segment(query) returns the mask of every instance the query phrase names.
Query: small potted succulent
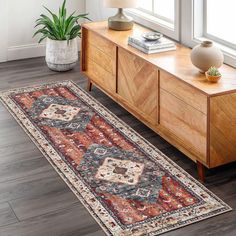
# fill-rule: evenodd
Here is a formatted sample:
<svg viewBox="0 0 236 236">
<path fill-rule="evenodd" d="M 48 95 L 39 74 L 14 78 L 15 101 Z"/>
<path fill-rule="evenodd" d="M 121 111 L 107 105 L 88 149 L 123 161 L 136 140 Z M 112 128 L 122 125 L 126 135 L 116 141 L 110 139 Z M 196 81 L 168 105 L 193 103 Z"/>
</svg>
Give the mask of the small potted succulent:
<svg viewBox="0 0 236 236">
<path fill-rule="evenodd" d="M 76 64 L 78 60 L 78 46 L 77 37 L 81 37 L 81 27 L 78 21 L 82 19 L 88 19 L 88 14 L 83 14 L 75 15 L 75 11 L 67 17 L 66 0 L 64 0 L 63 4 L 59 9 L 58 15 L 49 10 L 48 8 L 44 7 L 50 15 L 41 14 L 39 19 L 36 20 L 36 27 L 40 26 L 41 28 L 35 32 L 34 36 L 41 34 L 41 39 L 40 37 L 39 43 L 46 39 L 47 39 L 46 48 L 46 61 L 48 66 L 51 70 L 58 71 L 67 71 L 73 68 Z"/>
<path fill-rule="evenodd" d="M 220 80 L 222 75 L 221 74 L 217 68 L 215 67 L 210 67 L 206 73 L 205 72 L 206 76 L 206 77 L 209 82 L 216 83 Z"/>
</svg>

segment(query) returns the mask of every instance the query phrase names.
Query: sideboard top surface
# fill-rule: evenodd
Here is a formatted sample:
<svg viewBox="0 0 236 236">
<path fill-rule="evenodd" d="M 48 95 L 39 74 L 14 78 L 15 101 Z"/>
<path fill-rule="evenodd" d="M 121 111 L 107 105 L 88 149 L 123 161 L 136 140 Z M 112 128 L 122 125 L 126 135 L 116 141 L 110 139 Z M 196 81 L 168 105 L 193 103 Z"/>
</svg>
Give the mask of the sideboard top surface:
<svg viewBox="0 0 236 236">
<path fill-rule="evenodd" d="M 222 79 L 217 83 L 211 83 L 206 80 L 205 75 L 200 73 L 197 68 L 192 65 L 190 58 L 191 49 L 188 48 L 177 43 L 177 51 L 172 51 L 148 55 L 128 45 L 128 37 L 131 35 L 139 35 L 148 30 L 150 30 L 142 26 L 135 24 L 133 30 L 127 31 L 116 31 L 108 29 L 107 21 L 102 22 L 96 22 L 86 23 L 82 26 L 115 43 L 117 46 L 121 47 L 134 54 L 144 59 L 150 63 L 156 66 L 161 70 L 163 70 L 171 74 L 177 78 L 198 89 L 207 95 L 212 96 L 227 93 L 236 92 L 236 69 L 230 66 L 224 65 L 219 69 L 222 74 Z"/>
</svg>

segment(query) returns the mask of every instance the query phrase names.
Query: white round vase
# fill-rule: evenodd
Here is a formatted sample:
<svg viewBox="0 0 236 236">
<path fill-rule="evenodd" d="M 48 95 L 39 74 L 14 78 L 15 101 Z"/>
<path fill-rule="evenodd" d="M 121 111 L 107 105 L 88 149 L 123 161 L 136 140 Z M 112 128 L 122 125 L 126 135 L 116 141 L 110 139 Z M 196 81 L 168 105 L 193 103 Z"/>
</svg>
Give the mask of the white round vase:
<svg viewBox="0 0 236 236">
<path fill-rule="evenodd" d="M 213 42 L 209 41 L 203 41 L 201 44 L 194 47 L 191 53 L 191 60 L 193 64 L 194 65 L 201 71 L 199 72 L 205 73 L 209 68 L 213 66 L 217 68 L 221 67 L 224 61 L 224 57 L 223 54 L 220 49 L 213 44 Z"/>
<path fill-rule="evenodd" d="M 77 63 L 78 59 L 78 49 L 77 38 L 75 38 L 69 41 L 65 40 L 61 41 L 57 40 L 52 40 L 48 38 L 47 37 L 46 50 L 46 62 L 49 68 L 54 71 L 60 71 L 58 72 L 72 70 L 70 69 L 74 68 Z"/>
</svg>

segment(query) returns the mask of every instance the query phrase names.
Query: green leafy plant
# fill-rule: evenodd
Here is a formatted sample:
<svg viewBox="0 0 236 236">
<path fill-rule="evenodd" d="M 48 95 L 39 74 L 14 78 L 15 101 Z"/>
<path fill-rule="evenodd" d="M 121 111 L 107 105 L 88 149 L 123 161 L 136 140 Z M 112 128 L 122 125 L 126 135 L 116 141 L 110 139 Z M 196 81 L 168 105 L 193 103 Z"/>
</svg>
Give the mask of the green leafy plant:
<svg viewBox="0 0 236 236">
<path fill-rule="evenodd" d="M 87 16 L 89 15 L 87 14 L 83 14 L 75 15 L 75 11 L 68 17 L 67 18 L 66 0 L 64 0 L 63 4 L 62 5 L 59 9 L 59 14 L 57 15 L 44 6 L 44 7 L 50 15 L 50 16 L 45 15 L 41 14 L 39 19 L 36 20 L 36 24 L 35 27 L 41 26 L 43 27 L 36 31 L 33 37 L 39 34 L 43 35 L 42 36 L 39 41 L 39 43 L 45 39 L 46 38 L 48 38 L 54 40 L 66 40 L 68 41 L 77 37 L 81 37 L 81 27 L 78 21 L 82 19 L 85 19 L 90 20 Z"/>
<path fill-rule="evenodd" d="M 210 67 L 207 72 L 208 75 L 213 76 L 221 76 L 221 74 L 217 68 L 215 67 Z"/>
</svg>

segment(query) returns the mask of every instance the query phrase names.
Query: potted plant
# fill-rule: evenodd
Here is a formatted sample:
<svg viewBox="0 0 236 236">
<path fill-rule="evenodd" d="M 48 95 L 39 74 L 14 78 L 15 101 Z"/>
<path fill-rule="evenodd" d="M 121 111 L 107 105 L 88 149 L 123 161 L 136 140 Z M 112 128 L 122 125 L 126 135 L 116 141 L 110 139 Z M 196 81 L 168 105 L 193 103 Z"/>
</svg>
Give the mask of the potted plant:
<svg viewBox="0 0 236 236">
<path fill-rule="evenodd" d="M 207 80 L 210 82 L 215 83 L 219 81 L 222 75 L 221 74 L 217 68 L 215 67 L 210 67 L 206 73 L 205 72 Z"/>
<path fill-rule="evenodd" d="M 46 39 L 47 39 L 46 48 L 46 61 L 48 66 L 51 70 L 58 71 L 67 71 L 73 68 L 76 64 L 78 60 L 78 50 L 77 37 L 81 37 L 81 27 L 78 21 L 82 19 L 89 19 L 86 14 L 75 15 L 75 11 L 67 17 L 66 0 L 63 3 L 59 10 L 58 16 L 47 8 L 44 7 L 50 15 L 49 16 L 41 14 L 39 19 L 36 20 L 36 27 L 41 26 L 41 28 L 35 32 L 34 36 L 41 34 L 41 39 L 40 37 L 39 43 Z"/>
</svg>

